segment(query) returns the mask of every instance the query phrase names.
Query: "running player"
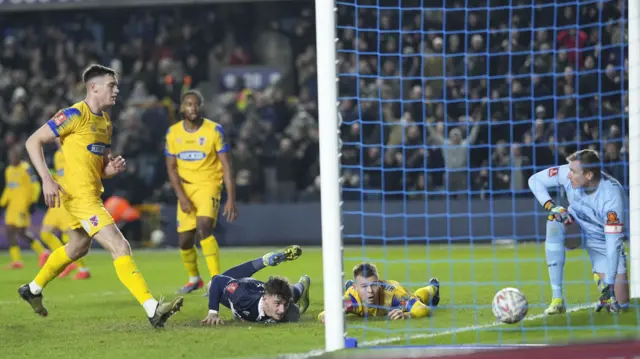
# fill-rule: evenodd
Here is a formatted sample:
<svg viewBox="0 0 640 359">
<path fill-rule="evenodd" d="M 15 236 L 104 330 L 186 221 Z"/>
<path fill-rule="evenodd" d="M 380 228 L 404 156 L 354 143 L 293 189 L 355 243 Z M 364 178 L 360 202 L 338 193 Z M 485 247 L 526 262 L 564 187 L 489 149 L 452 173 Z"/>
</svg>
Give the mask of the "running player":
<svg viewBox="0 0 640 359">
<path fill-rule="evenodd" d="M 53 252 L 33 281 L 19 288 L 19 295 L 29 303 L 37 314 L 47 317 L 48 313 L 43 304 L 42 290 L 51 281 L 69 264 L 87 254 L 94 239 L 112 255 L 117 276 L 143 307 L 152 326 L 163 327 L 167 320 L 182 307 L 183 297 L 178 297 L 167 303 L 160 303 L 152 296 L 144 279 L 133 260 L 129 243 L 118 229 L 103 204 L 101 197 L 103 191 L 102 178 L 110 178 L 126 170 L 126 161 L 121 157 L 113 157 L 110 149 L 112 125 L 108 115 L 104 110 L 115 104 L 118 91 L 117 75 L 114 70 L 100 65 L 91 65 L 82 73 L 87 92 L 85 100 L 59 112 L 27 140 L 26 146 L 33 164 L 41 178 L 45 203 L 50 207 L 58 207 L 62 204 L 69 214 L 75 218 L 71 227 L 69 243 Z M 65 159 L 65 175 L 59 183 L 54 180 L 47 167 L 42 150 L 43 144 L 53 142 L 56 137 L 60 138 Z"/>
</svg>

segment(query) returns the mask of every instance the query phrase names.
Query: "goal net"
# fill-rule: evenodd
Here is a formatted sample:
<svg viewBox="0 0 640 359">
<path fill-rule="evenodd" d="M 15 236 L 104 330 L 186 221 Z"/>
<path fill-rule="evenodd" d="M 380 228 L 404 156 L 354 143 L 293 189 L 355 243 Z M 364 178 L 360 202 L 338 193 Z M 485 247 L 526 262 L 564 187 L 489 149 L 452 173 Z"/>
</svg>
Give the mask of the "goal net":
<svg viewBox="0 0 640 359">
<path fill-rule="evenodd" d="M 352 279 L 352 267 L 363 262 L 375 263 L 381 279 L 398 281 L 412 293 L 437 276 L 441 285 L 441 301 L 431 317 L 392 321 L 385 317 L 345 316 L 346 336 L 358 338 L 359 346 L 497 344 L 543 344 L 627 336 L 636 333 L 639 318 L 636 307 L 619 316 L 593 312 L 594 303 L 600 296 L 587 252 L 580 248 L 582 238 L 577 228 L 569 230 L 563 282 L 567 314 L 545 317 L 542 313 L 552 300 L 544 246 L 546 213 L 528 189 L 528 178 L 535 173 L 566 162 L 565 158 L 574 151 L 590 148 L 599 152 L 605 171 L 629 188 L 629 129 L 627 1 L 441 0 L 337 0 L 335 11 L 337 101 L 340 123 L 340 172 L 344 279 Z M 530 302 L 527 318 L 515 325 L 497 324 L 490 307 L 494 294 L 504 287 L 518 288 Z M 552 193 L 557 204 L 569 205 L 562 190 Z M 319 45 L 319 65 L 324 55 Z M 323 182 L 332 180 L 323 174 Z"/>
</svg>

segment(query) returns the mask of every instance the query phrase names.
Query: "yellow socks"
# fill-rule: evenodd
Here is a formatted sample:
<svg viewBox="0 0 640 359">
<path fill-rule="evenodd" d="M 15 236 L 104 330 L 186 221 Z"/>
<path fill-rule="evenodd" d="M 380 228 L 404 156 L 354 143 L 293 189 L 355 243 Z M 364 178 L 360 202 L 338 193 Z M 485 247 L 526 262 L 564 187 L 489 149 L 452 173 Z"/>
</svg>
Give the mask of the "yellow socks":
<svg viewBox="0 0 640 359">
<path fill-rule="evenodd" d="M 200 241 L 202 249 L 211 277 L 220 274 L 220 267 L 218 255 L 219 249 L 217 242 L 213 235 L 211 235 L 206 238 Z"/>
<path fill-rule="evenodd" d="M 57 277 L 72 260 L 68 256 L 64 247 L 60 247 L 51 253 L 48 259 L 35 278 L 34 281 L 40 288 L 44 288 L 50 281 Z"/>
<path fill-rule="evenodd" d="M 51 251 L 55 251 L 57 249 L 63 246 L 63 245 L 59 238 L 53 233 L 45 231 L 41 231 L 40 233 L 40 237 L 41 239 L 47 246 Z"/>
<path fill-rule="evenodd" d="M 19 246 L 10 246 L 9 251 L 12 262 L 21 262 L 21 250 Z"/>
<path fill-rule="evenodd" d="M 414 295 L 418 297 L 422 303 L 428 305 L 431 298 L 435 295 L 437 290 L 435 286 L 431 285 L 427 286 L 419 289 L 415 291 Z"/>
<path fill-rule="evenodd" d="M 78 267 L 79 270 L 82 271 L 87 271 L 88 269 L 85 262 L 84 257 L 83 258 L 77 259 L 75 262 Z M 67 244 L 69 241 L 69 237 L 67 233 L 65 232 L 63 232 L 61 238 L 62 243 Z"/>
<path fill-rule="evenodd" d="M 37 240 L 32 240 L 34 241 L 31 241 L 30 245 L 33 251 L 38 255 L 43 254 L 41 253 L 45 252 L 45 249 L 41 243 Z"/>
<path fill-rule="evenodd" d="M 114 264 L 118 278 L 132 294 L 141 305 L 142 305 L 149 300 L 153 299 L 148 287 L 142 275 L 137 268 L 130 254 L 117 258 L 114 262 Z"/>
<path fill-rule="evenodd" d="M 199 278 L 199 272 L 197 262 L 197 252 L 195 247 L 188 249 L 180 249 L 180 254 L 185 268 L 190 278 L 190 282 L 195 283 Z"/>
</svg>

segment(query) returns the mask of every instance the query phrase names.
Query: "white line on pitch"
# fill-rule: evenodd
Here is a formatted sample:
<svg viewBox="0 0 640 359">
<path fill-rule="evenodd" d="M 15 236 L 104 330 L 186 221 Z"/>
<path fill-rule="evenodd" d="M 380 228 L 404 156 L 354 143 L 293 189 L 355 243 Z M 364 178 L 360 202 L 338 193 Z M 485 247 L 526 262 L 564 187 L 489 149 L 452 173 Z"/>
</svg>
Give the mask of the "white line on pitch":
<svg viewBox="0 0 640 359">
<path fill-rule="evenodd" d="M 490 324 L 469 326 L 434 333 L 424 334 L 416 334 L 402 337 L 398 336 L 394 337 L 371 340 L 359 344 L 359 347 L 363 347 L 378 346 L 403 341 L 408 339 L 412 340 L 419 339 L 426 339 L 480 330 L 498 327 L 506 324 L 495 322 Z M 279 358 L 292 359 L 306 359 L 316 357 L 326 353 L 325 350 L 317 349 L 303 353 L 296 353 L 279 356 Z M 596 303 L 589 304 L 583 304 L 568 308 L 566 313 L 574 312 L 590 308 L 593 308 Z M 545 317 L 543 313 L 527 317 L 522 321 L 531 321 L 541 319 Z M 466 346 L 460 345 L 457 349 L 464 349 Z M 432 348 L 435 349 L 439 349 L 437 345 Z"/>
</svg>

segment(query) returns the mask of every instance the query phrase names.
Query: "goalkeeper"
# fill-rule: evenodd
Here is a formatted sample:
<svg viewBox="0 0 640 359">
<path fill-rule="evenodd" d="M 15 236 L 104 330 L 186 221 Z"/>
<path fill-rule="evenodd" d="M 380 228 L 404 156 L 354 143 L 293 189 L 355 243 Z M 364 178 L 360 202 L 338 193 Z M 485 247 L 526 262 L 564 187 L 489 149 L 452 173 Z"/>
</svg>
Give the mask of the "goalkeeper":
<svg viewBox="0 0 640 359">
<path fill-rule="evenodd" d="M 376 266 L 367 262 L 354 266 L 353 273 L 354 280 L 347 282 L 344 298 L 344 310 L 347 314 L 351 313 L 360 316 L 386 316 L 391 320 L 398 320 L 406 318 L 420 318 L 430 316 L 433 308 L 437 307 L 440 300 L 439 291 L 439 281 L 435 278 L 430 279 L 428 286 L 418 289 L 411 295 L 400 283 L 390 280 L 380 280 Z M 324 311 L 317 316 L 320 321 L 324 322 Z"/>
<path fill-rule="evenodd" d="M 626 263 L 623 240 L 625 231 L 623 221 L 626 196 L 623 188 L 618 181 L 601 171 L 601 163 L 597 152 L 590 150 L 581 150 L 566 158 L 569 164 L 549 169 L 535 174 L 528 179 L 529 187 L 538 200 L 549 213 L 546 231 L 545 251 L 552 291 L 552 302 L 544 313 L 548 315 L 557 314 L 566 312 L 563 296 L 563 270 L 565 262 L 565 248 L 566 226 L 577 220 L 585 239 L 584 246 L 590 257 L 595 278 L 602 293 L 596 311 L 605 308 L 609 311 L 617 312 L 628 306 L 629 292 Z M 547 188 L 562 186 L 566 192 L 569 204 L 567 209 L 554 203 L 549 194 Z"/>
</svg>

